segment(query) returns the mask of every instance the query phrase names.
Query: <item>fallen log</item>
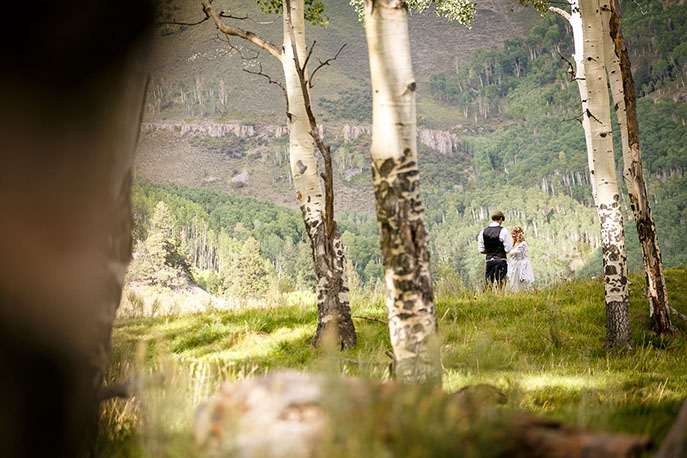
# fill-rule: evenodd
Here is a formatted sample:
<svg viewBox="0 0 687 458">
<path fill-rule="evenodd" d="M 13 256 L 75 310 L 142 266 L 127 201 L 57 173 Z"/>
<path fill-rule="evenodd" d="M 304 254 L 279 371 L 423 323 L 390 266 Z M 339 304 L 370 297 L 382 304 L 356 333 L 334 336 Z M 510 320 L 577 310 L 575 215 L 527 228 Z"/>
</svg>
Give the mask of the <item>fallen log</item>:
<svg viewBox="0 0 687 458">
<path fill-rule="evenodd" d="M 493 407 L 506 401 L 506 394 L 494 387 L 483 384 L 464 388 L 452 394 L 433 388 L 293 372 L 283 372 L 222 385 L 216 394 L 198 408 L 193 425 L 193 433 L 202 456 L 278 457 L 330 455 L 333 449 L 339 456 L 396 456 L 408 454 L 411 450 L 422 450 L 421 456 L 456 456 L 586 457 L 638 457 L 651 446 L 649 439 L 620 435 L 601 433 L 565 426 L 557 422 L 506 413 Z"/>
<path fill-rule="evenodd" d="M 557 422 L 532 418 L 523 417 L 515 422 L 515 427 L 513 431 L 510 456 L 520 456 L 532 458 L 569 457 L 601 458 L 612 457 L 640 457 L 642 453 L 650 448 L 651 443 L 648 439 L 622 435 L 604 434 L 565 426 Z"/>
</svg>

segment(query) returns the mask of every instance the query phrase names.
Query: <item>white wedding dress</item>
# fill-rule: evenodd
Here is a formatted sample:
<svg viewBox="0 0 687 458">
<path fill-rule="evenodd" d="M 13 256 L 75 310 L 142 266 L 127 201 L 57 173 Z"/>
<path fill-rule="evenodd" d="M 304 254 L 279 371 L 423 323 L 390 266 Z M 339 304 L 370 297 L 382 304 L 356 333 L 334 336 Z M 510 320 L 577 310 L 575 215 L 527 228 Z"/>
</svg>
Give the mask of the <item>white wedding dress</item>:
<svg viewBox="0 0 687 458">
<path fill-rule="evenodd" d="M 531 285 L 534 280 L 533 272 L 529 256 L 529 248 L 527 242 L 523 241 L 517 245 L 509 252 L 508 267 L 508 274 L 511 291 L 515 292 L 527 289 Z"/>
</svg>

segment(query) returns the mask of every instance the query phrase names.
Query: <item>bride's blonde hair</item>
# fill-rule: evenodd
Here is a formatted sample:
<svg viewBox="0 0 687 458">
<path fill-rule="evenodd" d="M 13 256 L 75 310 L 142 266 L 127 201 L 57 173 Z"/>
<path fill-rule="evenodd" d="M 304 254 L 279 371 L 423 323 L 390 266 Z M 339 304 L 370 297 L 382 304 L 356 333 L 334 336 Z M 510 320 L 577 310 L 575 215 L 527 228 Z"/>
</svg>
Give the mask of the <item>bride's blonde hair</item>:
<svg viewBox="0 0 687 458">
<path fill-rule="evenodd" d="M 523 228 L 519 226 L 515 226 L 511 229 L 511 233 L 513 236 L 513 242 L 516 244 L 525 241 Z"/>
</svg>

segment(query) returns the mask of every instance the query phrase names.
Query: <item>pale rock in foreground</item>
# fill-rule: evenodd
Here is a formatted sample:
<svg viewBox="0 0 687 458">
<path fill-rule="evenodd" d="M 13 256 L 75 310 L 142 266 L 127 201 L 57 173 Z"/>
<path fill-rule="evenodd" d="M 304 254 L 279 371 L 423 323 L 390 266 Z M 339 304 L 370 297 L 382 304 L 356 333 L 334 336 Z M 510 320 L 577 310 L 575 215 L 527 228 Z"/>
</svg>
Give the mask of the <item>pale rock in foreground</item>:
<svg viewBox="0 0 687 458">
<path fill-rule="evenodd" d="M 269 375 L 264 378 L 246 379 L 240 382 L 223 384 L 217 393 L 198 409 L 193 427 L 194 438 L 208 456 L 227 455 L 246 457 L 268 456 L 273 457 L 307 456 L 314 454 L 326 428 L 327 421 L 320 405 L 323 398 L 324 377 L 293 372 L 283 372 Z"/>
</svg>

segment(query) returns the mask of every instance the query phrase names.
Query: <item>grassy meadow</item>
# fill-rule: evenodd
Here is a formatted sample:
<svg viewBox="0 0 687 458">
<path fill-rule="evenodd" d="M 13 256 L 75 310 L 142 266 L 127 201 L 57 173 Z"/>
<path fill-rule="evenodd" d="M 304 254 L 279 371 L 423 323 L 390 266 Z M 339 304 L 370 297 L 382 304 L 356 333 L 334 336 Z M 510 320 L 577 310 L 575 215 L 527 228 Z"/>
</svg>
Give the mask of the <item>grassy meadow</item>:
<svg viewBox="0 0 687 458">
<path fill-rule="evenodd" d="M 436 303 L 442 341 L 443 389 L 448 392 L 479 383 L 492 384 L 507 393 L 507 402 L 497 408 L 507 412 L 521 412 L 561 421 L 569 425 L 600 431 L 648 436 L 659 446 L 687 395 L 687 325 L 673 316 L 673 321 L 680 332 L 674 337 L 658 338 L 647 331 L 648 304 L 644 296 L 644 276 L 631 276 L 631 310 L 634 341 L 632 352 L 604 351 L 605 321 L 602 280 L 592 279 L 563 283 L 547 289 L 516 294 L 469 291 L 445 281 L 437 286 Z M 351 303 L 359 341 L 357 347 L 345 353 L 310 348 L 309 343 L 316 326 L 315 297 L 309 294 L 278 298 L 268 305 L 223 310 L 215 307 L 201 313 L 119 317 L 115 324 L 112 341 L 112 357 L 106 378 L 108 383 L 134 378 L 142 382 L 143 389 L 133 398 L 106 401 L 102 408 L 98 451 L 101 456 L 194 456 L 190 427 L 195 407 L 214 392 L 220 382 L 238 380 L 284 369 L 358 376 L 379 380 L 389 379 L 389 358 L 384 353 L 391 348 L 386 324 L 371 319 L 386 320 L 382 290 L 352 291 Z M 687 312 L 687 268 L 681 267 L 666 272 L 670 304 L 683 313 Z M 413 447 L 404 446 L 408 456 L 437 456 L 443 454 L 421 442 L 432 434 L 419 435 Z M 367 451 L 368 456 L 379 455 L 374 446 L 357 448 L 348 446 L 347 450 Z M 467 456 L 487 456 L 478 448 L 463 452 Z"/>
</svg>

